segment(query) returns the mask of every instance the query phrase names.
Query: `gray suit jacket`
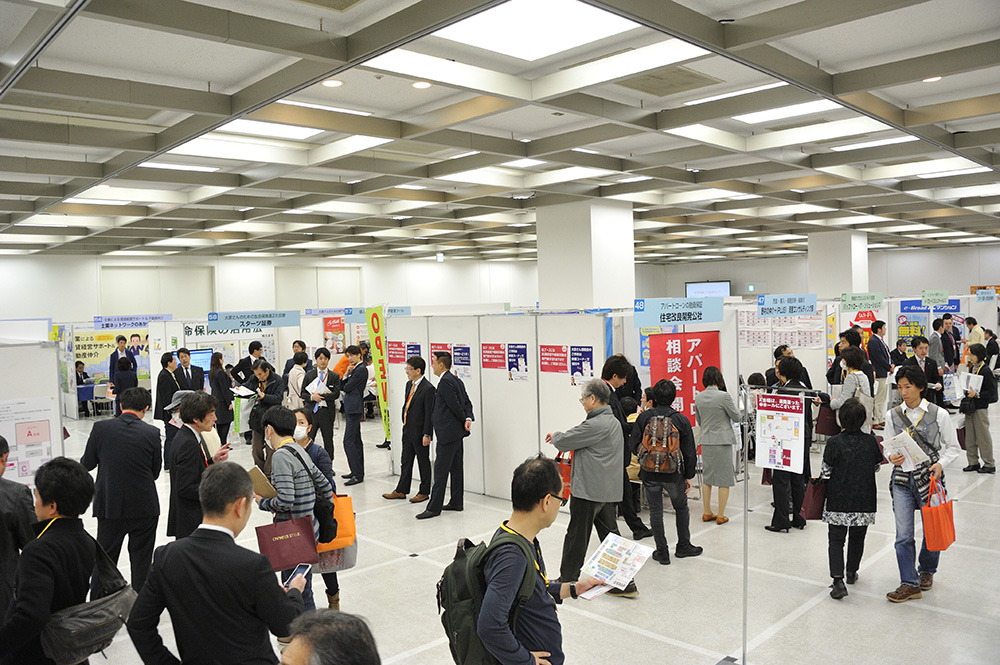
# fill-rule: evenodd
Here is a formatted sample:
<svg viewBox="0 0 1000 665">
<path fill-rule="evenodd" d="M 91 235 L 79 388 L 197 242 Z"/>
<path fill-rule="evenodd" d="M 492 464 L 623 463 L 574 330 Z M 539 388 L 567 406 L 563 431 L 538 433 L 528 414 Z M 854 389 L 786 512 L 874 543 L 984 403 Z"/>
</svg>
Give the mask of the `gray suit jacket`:
<svg viewBox="0 0 1000 665">
<path fill-rule="evenodd" d="M 573 451 L 572 470 L 570 489 L 572 495 L 594 502 L 615 503 L 622 500 L 622 489 L 621 460 L 624 443 L 621 425 L 608 405 L 591 410 L 583 422 L 565 432 L 552 433 L 552 444 L 562 452 Z"/>
<path fill-rule="evenodd" d="M 694 408 L 697 422 L 700 428 L 699 445 L 733 445 L 737 443 L 732 424 L 740 421 L 741 415 L 729 393 L 720 390 L 715 386 L 710 386 L 696 395 Z"/>
<path fill-rule="evenodd" d="M 941 337 L 939 332 L 933 331 L 928 339 L 929 343 L 929 349 L 928 356 L 935 360 L 939 367 L 945 367 L 945 362 Z"/>
</svg>

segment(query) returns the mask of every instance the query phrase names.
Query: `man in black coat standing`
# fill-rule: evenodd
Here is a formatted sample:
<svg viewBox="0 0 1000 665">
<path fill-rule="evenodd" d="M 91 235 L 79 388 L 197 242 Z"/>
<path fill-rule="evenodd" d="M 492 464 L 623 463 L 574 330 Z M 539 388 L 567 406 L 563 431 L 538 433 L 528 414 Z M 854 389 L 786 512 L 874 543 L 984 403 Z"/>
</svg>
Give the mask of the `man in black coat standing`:
<svg viewBox="0 0 1000 665">
<path fill-rule="evenodd" d="M 351 345 L 346 348 L 345 354 L 350 362 L 342 382 L 343 404 L 345 419 L 345 425 L 343 445 L 348 461 L 351 477 L 346 480 L 345 485 L 352 486 L 363 482 L 365 470 L 363 444 L 360 425 L 364 409 L 363 398 L 368 379 L 367 367 L 363 362 L 363 355 L 359 346 Z"/>
<path fill-rule="evenodd" d="M 440 377 L 435 397 L 432 415 L 433 428 L 437 436 L 437 445 L 432 492 L 427 509 L 416 516 L 417 519 L 426 519 L 438 516 L 442 510 L 462 511 L 464 498 L 463 439 L 469 435 L 474 418 L 473 407 L 462 381 L 451 372 L 452 356 L 447 352 L 435 352 L 432 367 L 435 374 Z M 444 505 L 445 490 L 449 475 L 451 479 L 451 501 Z"/>
<path fill-rule="evenodd" d="M 904 366 L 916 366 L 924 373 L 928 383 L 927 388 L 924 392 L 924 398 L 931 402 L 941 406 L 944 406 L 943 391 L 943 368 L 939 367 L 933 358 L 929 357 L 929 340 L 922 336 L 915 336 L 910 339 L 914 355 L 905 361 Z"/>
<path fill-rule="evenodd" d="M 182 348 L 177 350 L 177 357 L 179 362 L 179 366 L 175 373 L 178 377 L 178 381 L 183 389 L 192 390 L 204 390 L 204 371 L 201 367 L 191 364 L 191 352 L 186 348 Z"/>
<path fill-rule="evenodd" d="M 424 359 L 418 356 L 412 356 L 406 362 L 404 367 L 408 380 L 405 387 L 406 399 L 402 408 L 402 455 L 400 477 L 394 492 L 382 494 L 385 499 L 405 499 L 411 488 L 413 463 L 417 460 L 420 476 L 420 483 L 417 495 L 410 499 L 410 503 L 419 503 L 429 499 L 431 483 L 431 468 L 429 452 L 433 430 L 432 421 L 436 390 L 424 376 L 426 365 Z"/>
<path fill-rule="evenodd" d="M 323 447 L 333 461 L 334 457 L 334 442 L 333 435 L 336 412 L 336 401 L 341 392 L 341 377 L 329 367 L 331 356 L 329 349 L 322 347 L 315 351 L 314 356 L 316 363 L 313 369 L 307 371 L 302 383 L 302 389 L 300 396 L 304 400 L 305 406 L 313 412 L 316 425 L 313 431 L 313 441 L 318 440 L 319 433 L 323 435 Z M 325 392 L 312 392 L 308 389 L 318 378 L 320 379 L 318 386 L 325 386 Z"/>
<path fill-rule="evenodd" d="M 170 424 L 171 414 L 167 407 L 172 403 L 175 393 L 181 389 L 174 372 L 177 367 L 177 361 L 172 352 L 164 352 L 161 357 L 161 372 L 157 375 L 155 408 L 153 418 L 162 421 L 164 425 L 164 431 L 163 466 L 164 470 L 170 470 L 170 450 L 173 439 L 178 430 Z"/>
<path fill-rule="evenodd" d="M 162 466 L 160 436 L 158 428 L 143 422 L 143 418 L 151 405 L 151 395 L 145 388 L 135 387 L 127 390 L 121 395 L 122 415 L 117 418 L 95 422 L 80 463 L 88 470 L 98 469 L 93 513 L 98 523 L 98 541 L 117 565 L 125 537 L 129 540 L 129 558 L 131 566 L 131 584 L 137 592 L 142 588 L 151 563 L 160 508 L 155 482 Z"/>
<path fill-rule="evenodd" d="M 303 610 L 302 594 L 306 579 L 300 575 L 290 580 L 287 592 L 280 586 L 267 557 L 235 544 L 235 538 L 245 529 L 253 508 L 253 485 L 248 473 L 239 464 L 226 462 L 215 465 L 205 472 L 199 491 L 199 514 L 205 514 L 192 535 L 157 549 L 147 582 L 133 607 L 127 624 L 128 632 L 142 661 L 148 664 L 199 663 L 226 663 L 246 665 L 275 665 L 278 661 L 270 642 L 269 634 L 284 638 L 290 634 L 289 625 Z M 166 648 L 158 631 L 161 614 L 165 608 L 171 615 L 179 659 Z"/>
<path fill-rule="evenodd" d="M 36 519 L 34 514 L 32 494 L 27 485 L 0 477 L 0 617 L 4 615 L 13 599 L 14 584 L 20 552 L 35 537 L 30 528 Z M 0 435 L 0 476 L 6 471 L 9 454 L 9 444 L 4 437 Z"/>
</svg>

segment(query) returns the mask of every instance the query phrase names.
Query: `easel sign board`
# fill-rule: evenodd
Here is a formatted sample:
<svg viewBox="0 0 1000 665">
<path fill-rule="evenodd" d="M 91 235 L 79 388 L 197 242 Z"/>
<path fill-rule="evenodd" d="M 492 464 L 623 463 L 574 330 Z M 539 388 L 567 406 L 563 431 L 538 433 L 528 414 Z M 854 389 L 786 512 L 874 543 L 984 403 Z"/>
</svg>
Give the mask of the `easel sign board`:
<svg viewBox="0 0 1000 665">
<path fill-rule="evenodd" d="M 767 468 L 801 474 L 804 468 L 806 413 L 803 397 L 790 395 L 758 394 L 756 398 L 757 411 L 756 452 L 755 464 L 759 468 Z"/>
</svg>

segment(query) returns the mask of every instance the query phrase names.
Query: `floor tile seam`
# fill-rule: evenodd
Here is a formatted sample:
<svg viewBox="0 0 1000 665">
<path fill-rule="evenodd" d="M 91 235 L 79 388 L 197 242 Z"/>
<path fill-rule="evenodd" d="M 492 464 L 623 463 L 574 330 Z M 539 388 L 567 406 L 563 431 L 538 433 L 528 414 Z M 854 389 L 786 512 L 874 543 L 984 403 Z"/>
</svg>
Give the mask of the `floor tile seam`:
<svg viewBox="0 0 1000 665">
<path fill-rule="evenodd" d="M 384 665 L 391 665 L 392 663 L 403 662 L 405 659 L 431 649 L 435 648 L 440 645 L 448 643 L 448 639 L 445 635 L 423 645 L 381 660 Z"/>
<path fill-rule="evenodd" d="M 1000 550 L 956 542 L 949 546 L 949 548 L 953 548 L 965 549 L 978 552 L 990 554 L 1000 554 Z M 891 532 L 881 531 L 869 529 L 866 533 L 880 535 L 895 539 L 895 533 Z"/>
</svg>

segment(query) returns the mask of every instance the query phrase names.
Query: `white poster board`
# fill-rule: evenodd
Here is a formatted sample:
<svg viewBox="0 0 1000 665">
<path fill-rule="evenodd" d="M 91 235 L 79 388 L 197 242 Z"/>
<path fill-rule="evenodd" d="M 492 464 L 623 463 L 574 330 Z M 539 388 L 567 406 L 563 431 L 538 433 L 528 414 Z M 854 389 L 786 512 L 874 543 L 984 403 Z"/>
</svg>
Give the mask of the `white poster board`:
<svg viewBox="0 0 1000 665">
<path fill-rule="evenodd" d="M 792 395 L 757 394 L 756 399 L 756 454 L 755 463 L 758 468 L 767 468 L 801 474 L 804 466 L 805 445 L 804 440 L 806 426 L 804 397 Z"/>
<path fill-rule="evenodd" d="M 6 377 L 17 377 L 17 380 L 0 382 L 0 434 L 8 441 L 10 453 L 4 478 L 30 484 L 38 467 L 56 456 L 64 454 L 63 430 L 60 405 L 60 354 L 58 344 L 53 342 L 26 344 L 0 345 L 0 364 Z"/>
</svg>

